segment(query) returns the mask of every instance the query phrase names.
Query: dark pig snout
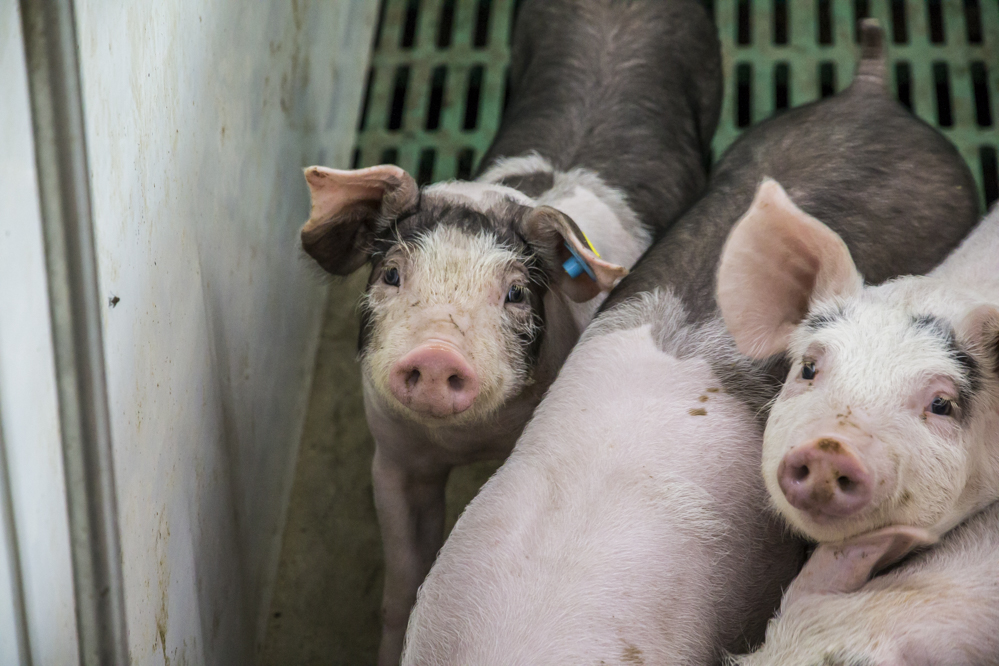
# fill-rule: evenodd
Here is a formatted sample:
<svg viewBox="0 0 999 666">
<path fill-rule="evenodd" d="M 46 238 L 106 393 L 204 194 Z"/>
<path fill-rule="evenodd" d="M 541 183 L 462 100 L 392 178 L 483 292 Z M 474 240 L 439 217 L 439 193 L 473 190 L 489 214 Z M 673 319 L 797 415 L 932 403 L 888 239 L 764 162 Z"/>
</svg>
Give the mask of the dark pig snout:
<svg viewBox="0 0 999 666">
<path fill-rule="evenodd" d="M 395 397 L 404 405 L 416 412 L 442 418 L 463 412 L 473 404 L 479 392 L 479 379 L 459 349 L 450 343 L 435 340 L 423 344 L 411 351 L 395 364 L 390 375 L 390 388 Z"/>
<path fill-rule="evenodd" d="M 872 498 L 872 482 L 870 474 L 851 446 L 841 439 L 830 437 L 822 437 L 792 449 L 785 455 L 778 468 L 778 482 L 783 493 L 790 504 L 808 515 L 817 522 L 854 515 L 870 503 Z"/>
</svg>

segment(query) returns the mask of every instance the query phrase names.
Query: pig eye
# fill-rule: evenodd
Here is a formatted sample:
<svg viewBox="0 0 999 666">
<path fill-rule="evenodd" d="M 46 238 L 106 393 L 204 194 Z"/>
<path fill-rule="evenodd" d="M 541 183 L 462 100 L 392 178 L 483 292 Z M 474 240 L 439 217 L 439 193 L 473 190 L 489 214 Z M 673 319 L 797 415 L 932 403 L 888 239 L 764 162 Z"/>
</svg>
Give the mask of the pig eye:
<svg viewBox="0 0 999 666">
<path fill-rule="evenodd" d="M 400 282 L 400 277 L 398 269 L 395 267 L 389 267 L 385 272 L 383 276 L 383 281 L 387 284 L 391 286 L 399 286 Z"/>
<path fill-rule="evenodd" d="M 813 380 L 816 374 L 815 365 L 813 361 L 807 361 L 803 363 L 802 369 L 801 376 L 804 380 Z"/>
<path fill-rule="evenodd" d="M 524 301 L 526 290 L 522 285 L 515 284 L 510 287 L 506 297 L 506 303 L 512 303 L 516 304 Z"/>
<path fill-rule="evenodd" d="M 936 396 L 930 404 L 930 410 L 932 414 L 943 416 L 951 416 L 953 411 L 953 402 L 940 396 Z"/>
</svg>

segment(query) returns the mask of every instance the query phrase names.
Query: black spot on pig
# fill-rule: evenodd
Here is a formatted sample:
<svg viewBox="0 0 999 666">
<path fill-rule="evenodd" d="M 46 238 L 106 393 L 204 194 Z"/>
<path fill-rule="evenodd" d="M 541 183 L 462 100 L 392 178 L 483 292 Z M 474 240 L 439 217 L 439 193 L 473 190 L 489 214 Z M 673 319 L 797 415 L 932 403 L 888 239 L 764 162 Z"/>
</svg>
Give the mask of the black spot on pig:
<svg viewBox="0 0 999 666">
<path fill-rule="evenodd" d="M 974 395 L 978 392 L 982 379 L 982 370 L 977 360 L 965 349 L 958 342 L 953 328 L 949 323 L 934 315 L 922 315 L 913 317 L 912 322 L 915 327 L 932 335 L 944 348 L 953 361 L 960 367 L 960 376 L 955 378 L 958 389 L 957 404 L 965 414 Z"/>
<path fill-rule="evenodd" d="M 837 308 L 813 313 L 806 319 L 805 328 L 811 332 L 816 332 L 835 323 L 844 318 L 844 310 L 840 307 Z"/>
<path fill-rule="evenodd" d="M 499 184 L 516 189 L 528 196 L 533 198 L 537 198 L 542 194 L 554 186 L 554 173 L 541 171 L 527 174 L 519 174 L 506 177 L 501 180 Z"/>
</svg>

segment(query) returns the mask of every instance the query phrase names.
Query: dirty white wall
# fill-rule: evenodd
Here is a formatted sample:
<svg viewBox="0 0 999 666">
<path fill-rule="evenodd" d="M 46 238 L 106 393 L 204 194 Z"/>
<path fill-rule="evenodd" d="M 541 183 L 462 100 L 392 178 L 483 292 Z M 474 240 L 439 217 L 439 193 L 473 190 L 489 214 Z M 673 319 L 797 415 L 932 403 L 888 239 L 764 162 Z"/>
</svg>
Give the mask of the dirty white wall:
<svg viewBox="0 0 999 666">
<path fill-rule="evenodd" d="M 79 0 L 77 14 L 101 287 L 105 299 L 105 341 L 121 525 L 131 654 L 137 663 L 248 664 L 279 553 L 280 537 L 318 335 L 324 293 L 320 279 L 297 247 L 297 231 L 307 217 L 308 197 L 300 169 L 312 162 L 346 166 L 352 145 L 376 6 L 371 0 L 236 2 L 185 0 L 161 3 L 114 3 Z"/>
<path fill-rule="evenodd" d="M 325 296 L 323 281 L 297 247 L 297 231 L 308 215 L 308 197 L 300 169 L 314 163 L 348 166 L 377 4 L 376 0 L 273 0 L 269 2 L 202 0 L 132 3 L 77 0 L 76 11 L 97 246 L 124 569 L 130 655 L 134 664 L 251 664 L 272 585 Z M 0 231 L 17 238 L 0 246 L 0 404 L 12 468 L 29 435 L 39 438 L 45 450 L 33 453 L 36 474 L 60 474 L 45 302 L 26 99 L 9 99 L 6 84 L 24 78 L 14 0 L 0 0 Z M 65 515 L 45 505 L 54 518 L 36 529 L 52 540 L 57 566 L 49 586 L 66 587 Z M 12 390 L 34 360 L 25 345 L 41 359 L 32 395 Z M 30 413 L 25 403 L 32 400 L 54 414 Z M 8 124 L 6 111 L 15 105 L 18 128 Z M 35 663 L 70 663 L 70 656 Z M 7 264 L 7 254 L 19 255 L 16 265 Z M 65 593 L 54 610 L 65 612 Z M 70 588 L 68 626 L 73 634 Z M 21 310 L 6 312 L 10 301 Z"/>
<path fill-rule="evenodd" d="M 43 247 L 23 46 L 16 0 L 0 0 L 0 445 L 5 449 L 0 456 L 0 474 L 5 457 L 11 502 L 9 523 L 3 519 L 5 499 L 0 481 L 0 561 L 0 618 L 8 616 L 0 630 L 0 664 L 25 663 L 26 659 L 10 656 L 29 649 L 19 638 L 14 615 L 19 572 L 31 658 L 35 665 L 77 663 L 76 627 L 52 346 Z"/>
</svg>

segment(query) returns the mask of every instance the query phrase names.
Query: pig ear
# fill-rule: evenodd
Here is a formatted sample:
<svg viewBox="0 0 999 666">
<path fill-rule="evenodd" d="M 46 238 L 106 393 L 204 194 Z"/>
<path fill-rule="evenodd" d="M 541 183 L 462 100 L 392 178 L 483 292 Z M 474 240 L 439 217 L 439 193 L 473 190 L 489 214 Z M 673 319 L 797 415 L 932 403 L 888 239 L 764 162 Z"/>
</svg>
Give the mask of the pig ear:
<svg viewBox="0 0 999 666">
<path fill-rule="evenodd" d="M 980 352 L 990 360 L 993 372 L 999 373 L 999 308 L 989 303 L 975 308 L 960 323 L 957 331 L 960 339 L 969 343 L 971 347 Z"/>
<path fill-rule="evenodd" d="M 767 178 L 760 186 L 749 209 L 733 228 L 722 252 L 717 278 L 717 299 L 723 317 L 741 352 L 749 357 L 764 358 L 785 350 L 791 333 L 806 315 L 811 302 L 829 297 L 850 295 L 860 289 L 862 281 L 845 244 L 835 232 L 797 207 L 778 183 Z"/>
<path fill-rule="evenodd" d="M 924 529 L 905 526 L 889 526 L 842 542 L 819 544 L 789 588 L 783 602 L 785 607 L 810 594 L 847 593 L 858 590 L 878 571 L 900 560 L 915 549 L 931 545 L 938 539 Z"/>
<path fill-rule="evenodd" d="M 381 165 L 358 170 L 337 170 L 314 166 L 305 169 L 305 177 L 310 189 L 311 201 L 311 215 L 301 231 L 302 248 L 327 271 L 337 275 L 348 275 L 361 266 L 370 258 L 371 244 L 379 224 L 417 205 L 419 197 L 418 186 L 412 177 L 401 168 L 391 165 Z"/>
<path fill-rule="evenodd" d="M 628 273 L 626 268 L 603 260 L 596 254 L 583 233 L 571 218 L 557 209 L 547 206 L 540 206 L 528 213 L 521 221 L 521 233 L 544 260 L 555 285 L 573 301 L 580 302 L 589 300 L 614 287 L 618 281 Z M 565 246 L 570 245 L 576 256 L 585 263 L 595 276 L 595 281 L 584 271 L 573 279 L 563 268 L 563 263 L 572 257 L 574 253 Z"/>
</svg>

